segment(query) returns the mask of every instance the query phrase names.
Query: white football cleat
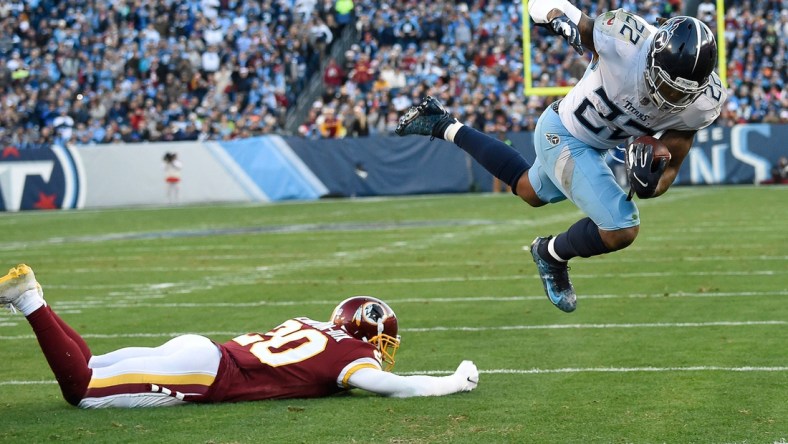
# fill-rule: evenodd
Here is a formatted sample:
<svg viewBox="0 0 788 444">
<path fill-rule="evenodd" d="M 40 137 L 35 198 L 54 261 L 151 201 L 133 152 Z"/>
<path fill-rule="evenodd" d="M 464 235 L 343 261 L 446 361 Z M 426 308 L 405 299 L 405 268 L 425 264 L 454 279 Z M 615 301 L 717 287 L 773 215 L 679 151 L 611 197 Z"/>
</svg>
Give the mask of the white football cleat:
<svg viewBox="0 0 788 444">
<path fill-rule="evenodd" d="M 36 280 L 32 269 L 25 264 L 21 264 L 11 269 L 5 276 L 0 277 L 0 304 L 4 304 L 13 310 L 18 300 L 27 292 L 34 289 L 40 297 L 42 293 L 41 287 Z"/>
</svg>

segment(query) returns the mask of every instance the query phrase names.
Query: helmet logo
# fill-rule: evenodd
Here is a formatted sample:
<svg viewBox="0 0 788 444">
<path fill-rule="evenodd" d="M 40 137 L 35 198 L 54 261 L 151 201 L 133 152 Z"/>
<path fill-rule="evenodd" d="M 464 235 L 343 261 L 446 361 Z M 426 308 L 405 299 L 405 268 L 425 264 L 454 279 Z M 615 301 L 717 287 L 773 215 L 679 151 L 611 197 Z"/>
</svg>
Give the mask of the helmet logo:
<svg viewBox="0 0 788 444">
<path fill-rule="evenodd" d="M 684 17 L 677 17 L 672 19 L 664 26 L 660 28 L 658 33 L 655 37 L 654 42 L 654 52 L 659 52 L 667 46 L 668 42 L 679 25 L 687 19 Z"/>
<path fill-rule="evenodd" d="M 386 315 L 384 309 L 379 304 L 368 302 L 359 307 L 354 314 L 352 320 L 358 327 L 364 322 L 375 325 L 386 320 Z"/>
<path fill-rule="evenodd" d="M 380 321 L 385 321 L 385 313 L 383 309 L 379 304 L 369 303 L 362 306 L 363 316 L 369 323 L 376 324 Z"/>
</svg>

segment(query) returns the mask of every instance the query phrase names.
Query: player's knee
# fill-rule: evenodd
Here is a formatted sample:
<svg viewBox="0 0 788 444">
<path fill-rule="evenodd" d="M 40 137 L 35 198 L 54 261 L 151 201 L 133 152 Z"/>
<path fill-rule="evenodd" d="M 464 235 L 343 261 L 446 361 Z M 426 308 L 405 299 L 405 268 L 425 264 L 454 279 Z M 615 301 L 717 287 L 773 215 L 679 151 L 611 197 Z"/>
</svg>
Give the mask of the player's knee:
<svg viewBox="0 0 788 444">
<path fill-rule="evenodd" d="M 620 250 L 629 246 L 634 242 L 639 232 L 639 226 L 635 226 L 633 227 L 610 231 L 600 231 L 604 244 L 612 251 Z"/>
<path fill-rule="evenodd" d="M 547 204 L 543 201 L 537 196 L 537 195 L 530 182 L 527 170 L 518 180 L 514 189 L 516 194 L 525 202 L 534 207 L 539 207 Z"/>
<path fill-rule="evenodd" d="M 84 397 L 87 388 L 83 389 L 75 387 L 62 387 L 61 389 L 62 395 L 66 402 L 73 406 L 79 406 L 80 402 Z"/>
<path fill-rule="evenodd" d="M 540 207 L 546 205 L 546 203 L 542 201 L 537 197 L 535 195 L 531 196 L 527 195 L 518 195 L 521 199 L 532 207 Z"/>
</svg>

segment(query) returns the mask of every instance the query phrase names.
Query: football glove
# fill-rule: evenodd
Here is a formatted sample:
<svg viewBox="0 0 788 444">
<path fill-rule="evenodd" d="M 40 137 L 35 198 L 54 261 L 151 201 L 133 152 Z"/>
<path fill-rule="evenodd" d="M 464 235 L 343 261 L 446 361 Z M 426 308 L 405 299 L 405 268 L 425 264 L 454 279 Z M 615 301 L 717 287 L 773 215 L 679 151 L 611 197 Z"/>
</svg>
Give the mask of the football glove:
<svg viewBox="0 0 788 444">
<path fill-rule="evenodd" d="M 555 34 L 561 36 L 581 55 L 584 53 L 579 30 L 576 24 L 571 21 L 565 14 L 563 14 L 552 19 L 549 23 L 548 28 Z"/>
<path fill-rule="evenodd" d="M 472 361 L 466 360 L 461 362 L 453 375 L 460 381 L 461 387 L 460 391 L 471 391 L 477 387 L 479 380 L 479 376 L 478 369 Z"/>
<path fill-rule="evenodd" d="M 625 164 L 630 187 L 627 200 L 631 200 L 633 193 L 642 199 L 647 199 L 653 197 L 660 179 L 668 164 L 668 158 L 659 158 L 656 164 L 654 164 L 654 146 L 641 143 L 632 143 L 627 146 Z"/>
</svg>

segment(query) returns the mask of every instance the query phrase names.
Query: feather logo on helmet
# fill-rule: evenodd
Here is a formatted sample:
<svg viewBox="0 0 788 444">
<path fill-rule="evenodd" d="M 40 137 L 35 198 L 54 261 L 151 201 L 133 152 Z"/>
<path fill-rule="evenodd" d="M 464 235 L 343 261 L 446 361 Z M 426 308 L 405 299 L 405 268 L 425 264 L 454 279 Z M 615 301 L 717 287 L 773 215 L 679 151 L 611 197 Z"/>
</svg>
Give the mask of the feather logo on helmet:
<svg viewBox="0 0 788 444">
<path fill-rule="evenodd" d="M 358 325 L 361 325 L 361 322 L 366 322 L 375 325 L 384 322 L 386 319 L 386 315 L 384 309 L 378 304 L 371 302 L 367 302 L 359 307 L 353 317 L 353 321 Z"/>
<path fill-rule="evenodd" d="M 672 36 L 674 32 L 678 29 L 679 25 L 687 19 L 683 17 L 677 17 L 670 21 L 670 26 L 660 28 L 658 33 L 655 37 L 654 44 L 654 52 L 659 52 L 666 47 L 668 42 Z"/>
</svg>

